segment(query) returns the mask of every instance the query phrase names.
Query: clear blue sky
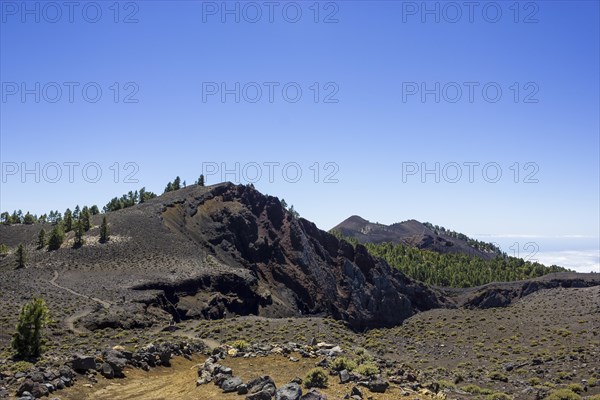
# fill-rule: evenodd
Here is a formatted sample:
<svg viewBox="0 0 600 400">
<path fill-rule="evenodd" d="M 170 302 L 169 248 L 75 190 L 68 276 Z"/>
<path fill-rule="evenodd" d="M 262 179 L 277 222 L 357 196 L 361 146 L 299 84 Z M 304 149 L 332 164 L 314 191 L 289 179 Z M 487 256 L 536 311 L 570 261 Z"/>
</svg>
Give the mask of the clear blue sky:
<svg viewBox="0 0 600 400">
<path fill-rule="evenodd" d="M 396 1 L 280 2 L 270 10 L 269 2 L 219 2 L 179 1 L 97 2 L 81 2 L 72 10 L 59 1 L 60 9 L 38 2 L 2 2 L 0 33 L 1 112 L 2 210 L 23 209 L 38 213 L 86 204 L 104 205 L 109 198 L 143 186 L 158 193 L 178 174 L 191 184 L 203 170 L 203 163 L 225 163 L 230 170 L 240 163 L 241 181 L 254 176 L 255 163 L 261 165 L 263 176 L 254 185 L 263 192 L 285 198 L 305 217 L 327 230 L 354 213 L 383 224 L 415 218 L 502 243 L 505 250 L 517 237 L 538 243 L 540 253 L 586 252 L 586 265 L 596 266 L 599 252 L 599 90 L 599 2 L 591 1 L 492 2 L 483 1 L 472 11 L 459 2 L 412 2 Z M 93 184 L 82 178 L 82 166 L 90 162 L 102 169 L 102 177 Z M 284 180 L 281 165 L 297 162 L 303 177 L 295 184 L 293 166 Z M 126 162 L 136 163 L 135 183 L 125 183 Z M 21 177 L 22 163 L 31 170 L 40 162 L 40 183 L 33 174 Z M 421 177 L 421 166 L 432 169 L 439 163 L 439 184 L 432 173 Z M 52 184 L 53 162 L 62 166 L 62 178 Z M 221 82 L 233 93 L 239 82 L 239 103 L 231 92 L 221 99 Z M 279 162 L 272 183 L 268 180 L 268 162 Z M 73 183 L 68 180 L 68 162 L 77 162 Z M 468 178 L 468 162 L 476 162 L 472 183 Z M 222 180 L 219 174 L 206 176 L 209 184 Z M 115 184 L 113 164 L 119 163 L 120 174 Z M 462 168 L 462 178 L 455 180 L 456 164 Z M 319 163 L 318 183 L 314 183 L 315 162 Z M 503 176 L 491 184 L 498 166 Z M 416 165 L 419 170 L 413 175 L 402 175 Z M 95 170 L 91 167 L 86 178 L 94 181 Z M 329 172 L 338 182 L 324 183 Z M 298 87 L 303 95 L 293 103 Z M 494 103 L 498 87 L 503 95 Z M 94 102 L 97 87 L 103 94 Z M 422 89 L 434 91 L 422 98 Z"/>
</svg>

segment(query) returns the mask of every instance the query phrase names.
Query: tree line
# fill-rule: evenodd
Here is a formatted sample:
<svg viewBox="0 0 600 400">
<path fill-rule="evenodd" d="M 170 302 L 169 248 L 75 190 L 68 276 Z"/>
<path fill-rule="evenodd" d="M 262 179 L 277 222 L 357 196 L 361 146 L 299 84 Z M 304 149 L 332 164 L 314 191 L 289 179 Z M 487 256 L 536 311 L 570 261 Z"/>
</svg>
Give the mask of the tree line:
<svg viewBox="0 0 600 400">
<path fill-rule="evenodd" d="M 462 253 L 456 253 L 444 254 L 412 247 L 403 244 L 383 243 L 379 244 L 369 243 L 363 244 L 371 255 L 383 259 L 391 266 L 401 271 L 411 278 L 436 286 L 451 287 L 472 287 L 494 282 L 513 281 L 532 278 L 555 272 L 564 272 L 569 270 L 556 265 L 546 266 L 537 262 L 526 261 L 520 258 L 497 254 L 494 259 L 486 260 L 476 256 Z M 355 247 L 358 243 L 358 239 L 345 237 L 338 231 L 330 231 L 334 236 L 347 241 Z"/>
<path fill-rule="evenodd" d="M 85 243 L 84 234 L 93 227 L 89 215 L 84 208 L 75 221 L 69 209 L 65 213 L 65 219 L 55 224 L 51 232 L 47 234 L 44 228 L 41 228 L 38 234 L 36 244 L 38 250 L 45 249 L 49 251 L 59 250 L 64 242 L 68 232 L 73 231 L 74 237 L 73 248 L 81 248 Z M 26 246 L 21 242 L 16 251 L 16 268 L 25 268 L 27 261 L 27 253 Z M 104 215 L 99 230 L 99 242 L 104 243 L 108 242 L 110 237 L 106 215 Z M 0 245 L 0 255 L 5 256 L 8 252 L 8 247 L 4 245 Z"/>
<path fill-rule="evenodd" d="M 38 217 L 37 214 L 32 214 L 29 212 L 23 214 L 22 210 L 16 210 L 11 213 L 5 212 L 0 213 L 0 223 L 7 225 L 20 224 L 26 224 L 28 225 L 38 223 L 55 223 L 59 222 L 63 219 L 63 215 L 57 210 L 51 210 L 48 214 L 43 214 Z M 85 207 L 91 215 L 96 215 L 100 213 L 98 206 L 94 205 L 90 207 Z M 77 204 L 74 211 L 77 215 L 82 211 Z"/>
<path fill-rule="evenodd" d="M 73 211 L 67 209 L 64 214 L 56 210 L 52 210 L 48 213 L 38 216 L 29 212 L 23 214 L 22 210 L 14 210 L 11 214 L 7 211 L 0 213 L 0 223 L 5 225 L 46 223 L 57 224 L 67 219 L 65 226 L 66 232 L 71 230 L 72 219 L 77 220 L 85 208 L 92 216 L 100 214 L 100 210 L 97 205 L 80 209 L 78 204 Z M 105 213 L 119 210 L 143 203 L 158 196 L 154 192 L 148 191 L 143 187 L 139 190 L 131 191 L 119 197 L 114 197 L 103 207 L 102 212 Z M 165 188 L 164 193 L 177 190 L 186 186 L 186 182 L 181 183 L 181 179 L 178 175 L 173 182 L 169 182 Z M 205 179 L 202 173 L 195 183 L 200 186 L 205 186 Z"/>
<path fill-rule="evenodd" d="M 462 233 L 447 229 L 442 226 L 436 225 L 431 224 L 433 223 L 426 222 L 422 224 L 434 231 L 435 235 L 440 235 L 440 233 L 450 237 L 464 241 L 471 247 L 478 250 L 487 252 L 491 252 L 501 256 L 505 255 L 500 248 L 495 245 L 494 244 L 473 239 Z"/>
</svg>

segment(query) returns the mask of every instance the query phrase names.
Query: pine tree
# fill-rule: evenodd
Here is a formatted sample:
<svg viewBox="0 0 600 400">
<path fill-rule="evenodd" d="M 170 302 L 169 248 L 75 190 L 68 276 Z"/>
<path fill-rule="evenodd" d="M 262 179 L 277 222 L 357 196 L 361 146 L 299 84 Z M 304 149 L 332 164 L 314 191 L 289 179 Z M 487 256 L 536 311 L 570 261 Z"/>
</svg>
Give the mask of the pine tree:
<svg viewBox="0 0 600 400">
<path fill-rule="evenodd" d="M 77 205 L 74 210 L 72 216 L 75 220 L 80 218 L 80 214 L 81 210 L 79 206 L 80 205 Z"/>
<path fill-rule="evenodd" d="M 43 300 L 34 298 L 28 303 L 23 306 L 20 313 L 19 319 L 11 345 L 16 352 L 18 357 L 22 358 L 39 357 L 42 351 L 42 338 L 43 330 L 48 322 L 48 308 Z"/>
<path fill-rule="evenodd" d="M 48 241 L 48 250 L 58 250 L 61 246 L 64 241 L 65 233 L 63 228 L 62 223 L 57 223 L 54 227 L 51 233 L 50 237 Z"/>
<path fill-rule="evenodd" d="M 25 224 L 29 224 L 27 225 L 33 224 L 36 222 L 37 218 L 29 212 L 27 212 L 24 217 L 23 222 Z"/>
<path fill-rule="evenodd" d="M 139 202 L 140 204 L 146 202 L 146 201 L 156 197 L 158 196 L 154 193 L 150 191 L 146 191 L 145 187 L 144 187 L 140 189 L 139 194 Z"/>
<path fill-rule="evenodd" d="M 83 228 L 86 232 L 90 230 L 92 226 L 91 219 L 91 215 L 88 207 L 84 206 L 82 210 L 80 215 L 80 219 L 81 219 L 83 224 Z"/>
<path fill-rule="evenodd" d="M 164 191 L 164 193 L 170 192 L 174 190 L 173 188 L 173 184 L 172 182 L 168 182 L 168 183 Z"/>
<path fill-rule="evenodd" d="M 202 187 L 203 186 L 205 186 L 205 179 L 203 174 L 201 174 L 197 182 L 198 185 Z"/>
<path fill-rule="evenodd" d="M 85 231 L 84 224 L 82 220 L 83 219 L 78 219 L 76 223 L 75 224 L 75 240 L 73 246 L 74 248 L 78 248 L 84 245 L 84 240 L 83 236 Z"/>
<path fill-rule="evenodd" d="M 102 225 L 101 223 L 100 232 L 100 243 L 106 243 L 109 239 L 109 234 L 107 221 L 106 216 L 103 216 Z"/>
<path fill-rule="evenodd" d="M 289 211 L 292 216 L 292 217 L 296 219 L 300 217 L 299 213 L 295 210 L 293 205 L 291 205 L 289 209 Z"/>
<path fill-rule="evenodd" d="M 17 264 L 17 268 L 25 268 L 26 264 L 26 251 L 22 243 L 18 245 L 18 248 L 16 254 L 17 255 L 17 259 L 16 264 Z"/>
<path fill-rule="evenodd" d="M 64 224 L 65 232 L 68 232 L 72 230 L 73 224 L 73 215 L 70 209 L 68 207 L 65 211 L 64 216 Z"/>
<path fill-rule="evenodd" d="M 41 228 L 40 232 L 39 230 L 37 245 L 38 245 L 38 249 L 41 249 L 45 247 L 46 245 L 46 233 L 44 229 L 45 228 Z"/>
<path fill-rule="evenodd" d="M 93 205 L 90 209 L 91 216 L 92 215 L 98 215 L 100 213 L 99 209 L 97 205 Z"/>
<path fill-rule="evenodd" d="M 181 180 L 179 176 L 177 176 L 173 182 L 173 190 L 179 190 L 181 187 Z"/>
</svg>

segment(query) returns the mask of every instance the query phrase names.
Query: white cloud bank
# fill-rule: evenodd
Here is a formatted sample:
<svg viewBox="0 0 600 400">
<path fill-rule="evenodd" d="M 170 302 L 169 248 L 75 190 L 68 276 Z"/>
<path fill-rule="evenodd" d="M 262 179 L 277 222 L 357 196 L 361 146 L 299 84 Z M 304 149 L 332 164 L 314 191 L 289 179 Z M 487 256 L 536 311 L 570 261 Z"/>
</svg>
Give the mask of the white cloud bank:
<svg viewBox="0 0 600 400">
<path fill-rule="evenodd" d="M 579 272 L 600 272 L 600 255 L 597 249 L 595 250 L 572 250 L 560 251 L 540 252 L 533 257 L 534 259 L 543 264 L 548 266 L 554 264 Z"/>
</svg>

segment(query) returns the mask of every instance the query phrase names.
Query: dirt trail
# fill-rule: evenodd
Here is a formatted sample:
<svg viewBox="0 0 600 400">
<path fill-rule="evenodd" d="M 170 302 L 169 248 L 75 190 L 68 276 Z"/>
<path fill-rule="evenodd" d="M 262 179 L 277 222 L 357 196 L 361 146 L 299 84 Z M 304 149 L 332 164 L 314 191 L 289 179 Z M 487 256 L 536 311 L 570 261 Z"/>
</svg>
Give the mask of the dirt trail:
<svg viewBox="0 0 600 400">
<path fill-rule="evenodd" d="M 86 387 L 83 379 L 75 386 L 60 392 L 60 398 L 66 400 L 82 400 L 86 399 L 105 400 L 146 399 L 150 400 L 173 399 L 198 398 L 198 393 L 196 389 L 197 369 L 193 367 L 203 361 L 204 357 L 196 356 L 191 360 L 187 360 L 181 357 L 175 357 L 172 361 L 172 367 L 159 367 L 147 372 L 137 369 L 126 369 L 127 378 L 123 379 L 108 380 L 98 377 L 99 383 L 93 387 Z"/>
<path fill-rule="evenodd" d="M 83 330 L 75 327 L 75 323 L 80 319 L 88 315 L 95 310 L 87 307 L 86 309 L 79 311 L 63 320 L 67 328 L 76 334 L 86 333 L 88 331 L 84 329 Z M 59 277 L 58 271 L 54 271 L 54 277 L 48 282 L 52 285 L 60 289 L 67 291 L 72 294 L 81 297 L 85 298 L 90 299 L 100 304 L 105 308 L 109 308 L 111 305 L 109 302 L 93 297 L 82 294 L 58 284 L 56 281 Z"/>
<path fill-rule="evenodd" d="M 54 286 L 67 291 L 77 296 L 78 296 L 90 299 L 101 304 L 104 308 L 108 308 L 112 305 L 109 302 L 93 297 L 82 294 L 77 292 L 73 290 L 62 286 L 56 283 L 56 279 L 59 277 L 59 273 L 55 270 L 53 278 L 48 282 Z"/>
<path fill-rule="evenodd" d="M 76 334 L 82 334 L 89 333 L 88 329 L 81 329 L 76 327 L 75 324 L 78 320 L 88 315 L 95 310 L 88 308 L 71 315 L 71 316 L 64 318 L 64 322 L 67 328 L 71 331 Z"/>
</svg>

